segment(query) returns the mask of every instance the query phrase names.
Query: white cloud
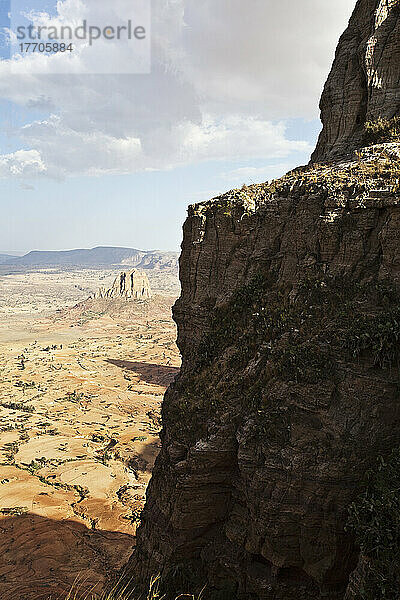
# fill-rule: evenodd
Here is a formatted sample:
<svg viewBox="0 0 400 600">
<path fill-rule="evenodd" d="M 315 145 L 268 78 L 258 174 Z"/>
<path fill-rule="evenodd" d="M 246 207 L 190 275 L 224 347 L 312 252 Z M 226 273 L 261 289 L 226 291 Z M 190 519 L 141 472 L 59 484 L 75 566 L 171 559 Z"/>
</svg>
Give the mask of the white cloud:
<svg viewBox="0 0 400 600">
<path fill-rule="evenodd" d="M 13 58 L 11 66 L 15 74 L 29 73 L 44 74 L 80 74 L 151 73 L 151 10 L 149 0 L 117 0 L 113 2 L 94 0 L 59 0 L 57 4 L 57 13 L 54 17 L 43 11 L 18 11 L 17 6 L 13 6 L 13 15 L 12 26 L 9 31 Z M 66 46 L 71 45 L 72 50 L 49 55 L 37 51 L 28 53 L 20 52 L 21 39 L 25 42 L 64 42 Z M 138 25 L 144 33 L 144 39 L 137 40 L 134 34 Z M 28 20 L 33 26 L 31 34 L 25 24 Z M 111 37 L 106 39 L 105 30 Z"/>
<path fill-rule="evenodd" d="M 24 61 L 12 66 L 6 61 L 0 62 L 0 97 L 15 102 L 29 110 L 43 111 L 50 116 L 12 132 L 21 137 L 25 149 L 0 158 L 0 176 L 30 177 L 34 174 L 55 177 L 84 174 L 129 173 L 146 169 L 164 169 L 201 160 L 275 158 L 286 161 L 297 154 L 302 156 L 311 150 L 306 143 L 288 141 L 283 123 L 271 123 L 291 117 L 316 117 L 320 90 L 329 69 L 338 35 L 344 27 L 354 0 L 303 0 L 295 3 L 291 0 L 255 0 L 246 4 L 239 0 L 153 0 L 153 69 L 150 75 L 115 76 L 54 74 L 60 67 L 44 56 L 36 58 L 35 68 Z M 58 20 L 79 20 L 82 16 L 82 0 L 58 0 Z M 124 0 L 113 0 L 113 6 L 123 14 Z M 46 15 L 33 15 L 34 19 L 46 22 Z M 121 45 L 121 54 L 127 50 Z"/>
<path fill-rule="evenodd" d="M 40 150 L 18 152 L 11 156 L 18 155 L 21 162 L 32 156 L 29 169 L 17 169 L 8 173 L 21 176 L 44 175 L 62 179 L 70 174 L 94 176 L 105 174 L 128 174 L 134 171 L 150 169 L 166 169 L 203 160 L 225 160 L 234 159 L 239 155 L 245 155 L 254 159 L 266 156 L 277 158 L 285 157 L 294 152 L 308 152 L 312 150 L 304 141 L 290 142 L 285 139 L 285 129 L 283 124 L 276 125 L 247 117 L 231 117 L 217 122 L 209 116 L 199 125 L 188 122 L 178 124 L 166 134 L 157 130 L 153 134 L 153 140 L 148 140 L 147 148 L 143 149 L 140 138 L 130 137 L 118 138 L 98 131 L 92 132 L 78 131 L 66 126 L 61 116 L 52 115 L 48 120 L 37 121 L 23 127 L 20 133 L 24 143 Z M 0 176 L 6 176 L 9 171 L 0 171 Z M 157 150 L 152 143 L 161 145 Z"/>
<path fill-rule="evenodd" d="M 40 174 L 44 174 L 46 171 L 46 167 L 41 158 L 40 153 L 36 150 L 20 150 L 13 153 L 7 154 L 0 156 L 0 177 L 31 177 Z"/>
<path fill-rule="evenodd" d="M 141 157 L 141 144 L 138 138 L 118 138 L 110 136 L 98 131 L 94 132 L 82 132 L 66 127 L 61 117 L 53 115 L 48 120 L 35 122 L 22 128 L 21 136 L 27 144 L 40 149 L 40 158 L 41 164 L 46 164 L 51 171 L 46 174 L 57 178 L 61 178 L 70 174 L 80 174 L 94 176 L 102 174 L 123 173 L 128 173 L 133 170 L 142 168 Z M 43 171 L 38 164 L 37 175 L 43 175 Z"/>
<path fill-rule="evenodd" d="M 266 115 L 270 118 L 305 117 L 315 117 L 318 113 L 318 98 L 332 62 L 339 35 L 344 28 L 355 4 L 354 0 L 279 0 L 254 0 L 244 4 L 242 0 L 185 0 L 185 18 L 186 28 L 182 30 L 181 42 L 185 49 L 185 68 L 203 100 L 217 107 L 241 107 L 242 111 Z"/>
<path fill-rule="evenodd" d="M 285 127 L 283 123 L 274 125 L 267 121 L 246 116 L 233 115 L 217 122 L 209 116 L 205 116 L 200 125 L 188 124 L 183 125 L 183 136 L 184 141 L 182 149 L 183 155 L 198 160 L 223 159 L 231 159 L 237 156 L 246 156 L 250 158 L 273 157 L 285 157 L 294 152 L 306 152 L 311 150 L 308 144 L 302 141 L 288 141 L 285 137 Z"/>
</svg>

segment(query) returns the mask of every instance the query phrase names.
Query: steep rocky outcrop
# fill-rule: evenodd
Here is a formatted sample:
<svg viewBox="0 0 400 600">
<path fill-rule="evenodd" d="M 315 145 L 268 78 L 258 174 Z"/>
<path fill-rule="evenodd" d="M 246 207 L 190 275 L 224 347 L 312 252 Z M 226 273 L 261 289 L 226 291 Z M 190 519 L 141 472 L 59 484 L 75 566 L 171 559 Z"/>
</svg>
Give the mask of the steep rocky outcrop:
<svg viewBox="0 0 400 600">
<path fill-rule="evenodd" d="M 323 93 L 320 104 L 323 127 L 317 147 L 312 157 L 314 163 L 334 159 L 362 145 L 365 123 L 381 117 L 390 119 L 400 114 L 400 5 L 398 0 L 358 0 L 348 28 L 340 39 L 334 63 Z"/>
<path fill-rule="evenodd" d="M 152 477 L 132 570 L 143 578 L 161 570 L 166 578 L 182 569 L 190 581 L 190 571 L 197 580 L 227 591 L 228 597 L 292 600 L 325 598 L 337 600 L 343 597 L 349 576 L 359 557 L 352 535 L 345 531 L 348 506 L 362 488 L 364 472 L 399 441 L 400 413 L 397 370 L 390 348 L 399 336 L 396 312 L 400 282 L 399 237 L 399 146 L 392 144 L 365 151 L 364 161 L 289 175 L 273 186 L 256 186 L 231 193 L 212 202 L 191 208 L 185 229 L 181 261 L 182 295 L 174 310 L 184 364 L 181 375 L 166 394 L 163 411 L 163 446 Z M 387 337 L 378 337 L 387 322 Z M 393 171 L 393 185 L 386 177 Z"/>
<path fill-rule="evenodd" d="M 140 300 L 151 298 L 151 291 L 149 281 L 146 274 L 135 269 L 127 272 L 122 271 L 115 279 L 111 288 L 100 287 L 94 298 L 122 298 Z"/>
<path fill-rule="evenodd" d="M 191 208 L 184 229 L 180 269 L 182 293 L 173 310 L 183 362 L 181 373 L 166 393 L 163 408 L 162 448 L 155 465 L 130 570 L 137 581 L 146 582 L 152 574 L 160 573 L 172 598 L 180 591 L 196 591 L 205 584 L 204 598 L 260 600 L 339 600 L 356 598 L 365 573 L 366 556 L 361 556 L 354 532 L 346 527 L 349 506 L 364 488 L 365 473 L 400 443 L 399 365 L 400 361 L 400 141 L 392 140 L 366 146 L 341 161 L 299 169 L 272 183 L 245 187 Z M 354 87 L 355 108 L 363 101 L 357 96 L 363 75 L 359 51 L 361 42 L 371 34 L 377 2 L 360 0 L 351 21 L 351 33 L 341 39 L 335 64 L 355 67 L 347 86 Z M 362 143 L 350 126 L 340 125 L 339 99 L 329 96 L 329 83 L 324 93 L 325 128 L 316 155 L 326 158 Z M 373 116 L 390 117 L 398 111 L 398 89 L 387 88 L 389 79 L 383 79 L 381 91 L 370 95 L 375 107 Z M 399 41 L 397 28 L 392 28 L 385 47 L 395 48 Z M 388 4 L 387 22 L 397 15 L 397 3 Z M 389 54 L 380 66 L 392 74 Z M 357 26 L 357 46 L 346 45 L 354 33 Z"/>
</svg>

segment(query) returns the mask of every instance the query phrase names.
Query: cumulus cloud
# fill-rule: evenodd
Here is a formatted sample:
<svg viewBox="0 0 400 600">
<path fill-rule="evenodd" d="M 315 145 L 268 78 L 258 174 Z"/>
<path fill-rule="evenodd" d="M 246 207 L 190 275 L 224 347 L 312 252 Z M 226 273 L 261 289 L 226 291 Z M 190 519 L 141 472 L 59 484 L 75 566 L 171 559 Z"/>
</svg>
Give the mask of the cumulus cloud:
<svg viewBox="0 0 400 600">
<path fill-rule="evenodd" d="M 315 117 L 318 113 L 317 100 L 331 64 L 339 33 L 344 29 L 354 4 L 354 0 L 303 0 L 296 2 L 292 0 L 254 0 L 245 4 L 240 0 L 185 0 L 185 26 L 182 30 L 182 44 L 185 49 L 185 67 L 198 92 L 207 103 L 252 113 L 257 112 L 272 118 L 303 117 Z"/>
<path fill-rule="evenodd" d="M 46 113 L 46 118 L 32 121 L 12 134 L 20 136 L 24 149 L 0 158 L 0 176 L 30 177 L 34 175 L 56 177 L 84 174 L 127 173 L 149 169 L 165 169 L 202 160 L 273 158 L 284 159 L 311 150 L 305 142 L 289 141 L 283 121 L 290 117 L 314 118 L 317 114 L 317 103 L 324 79 L 329 69 L 338 35 L 345 25 L 353 5 L 353 0 L 302 0 L 301 4 L 288 0 L 254 0 L 246 5 L 240 0 L 154 0 L 152 20 L 152 73 L 137 75 L 80 75 L 79 71 L 86 54 L 77 54 L 77 74 L 57 74 L 62 68 L 59 57 L 38 56 L 28 60 L 0 62 L 0 97 L 16 103 L 27 110 Z M 54 19 L 79 22 L 85 8 L 85 0 L 59 0 L 57 17 L 40 14 L 31 15 L 32 20 L 43 24 Z M 115 11 L 124 14 L 126 0 L 112 0 Z M 121 59 L 125 60 L 126 46 L 121 45 Z M 113 58 L 117 71 L 119 58 L 116 54 Z"/>
<path fill-rule="evenodd" d="M 29 73 L 46 74 L 77 74 L 150 73 L 151 67 L 151 9 L 149 0 L 117 0 L 113 3 L 102 0 L 58 0 L 56 15 L 51 15 L 46 12 L 34 10 L 28 11 L 18 10 L 18 6 L 13 6 L 11 27 L 9 31 L 11 47 L 14 58 L 10 65 L 15 74 Z M 70 43 L 74 50 L 49 54 L 38 52 L 23 53 L 20 48 L 21 40 L 28 42 L 63 42 L 68 48 Z M 138 26 L 141 34 L 138 40 L 135 33 Z M 32 24 L 31 31 L 26 23 Z"/>
<path fill-rule="evenodd" d="M 32 177 L 38 174 L 44 174 L 46 171 L 46 166 L 42 160 L 40 153 L 36 150 L 20 150 L 13 153 L 7 154 L 0 156 L 0 177 Z"/>
<path fill-rule="evenodd" d="M 153 140 L 147 139 L 147 146 L 143 149 L 140 137 L 117 137 L 98 131 L 79 131 L 67 126 L 61 117 L 52 115 L 48 120 L 37 121 L 23 127 L 20 134 L 25 144 L 41 150 L 20 151 L 8 156 L 7 164 L 13 161 L 13 168 L 0 170 L 0 176 L 14 175 L 23 176 L 45 175 L 61 179 L 71 174 L 80 174 L 90 176 L 97 176 L 103 174 L 127 174 L 148 169 L 168 169 L 203 160 L 225 160 L 234 159 L 241 155 L 256 159 L 268 156 L 275 158 L 284 157 L 294 152 L 308 152 L 312 150 L 306 142 L 298 141 L 292 142 L 285 139 L 285 127 L 283 123 L 276 125 L 248 117 L 230 117 L 222 121 L 217 121 L 211 116 L 205 116 L 200 125 L 188 121 L 176 124 L 167 134 L 158 130 L 153 131 Z"/>
</svg>

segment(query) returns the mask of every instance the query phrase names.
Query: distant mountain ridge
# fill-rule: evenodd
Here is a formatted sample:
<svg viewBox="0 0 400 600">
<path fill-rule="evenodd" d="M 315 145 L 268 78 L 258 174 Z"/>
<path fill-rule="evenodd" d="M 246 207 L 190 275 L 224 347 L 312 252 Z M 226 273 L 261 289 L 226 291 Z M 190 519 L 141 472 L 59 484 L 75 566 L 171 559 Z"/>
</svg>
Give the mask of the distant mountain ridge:
<svg viewBox="0 0 400 600">
<path fill-rule="evenodd" d="M 0 253 L 0 264 L 3 264 L 15 258 L 15 256 L 8 254 Z"/>
<path fill-rule="evenodd" d="M 144 251 L 132 248 L 116 247 L 106 247 L 101 246 L 90 249 L 79 249 L 60 251 L 32 251 L 21 257 L 14 257 L 0 254 L 0 262 L 7 265 L 34 266 L 104 266 L 121 265 L 121 264 L 144 269 L 158 269 L 173 268 L 177 267 L 178 256 L 178 252 Z M 1 259 L 3 255 L 5 260 Z"/>
</svg>

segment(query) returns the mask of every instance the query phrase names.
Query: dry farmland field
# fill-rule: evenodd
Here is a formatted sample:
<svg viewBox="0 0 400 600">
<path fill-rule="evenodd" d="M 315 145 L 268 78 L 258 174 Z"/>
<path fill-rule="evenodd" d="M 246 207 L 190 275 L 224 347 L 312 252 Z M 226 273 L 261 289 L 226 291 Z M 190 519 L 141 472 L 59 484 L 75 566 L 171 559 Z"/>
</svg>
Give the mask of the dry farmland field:
<svg viewBox="0 0 400 600">
<path fill-rule="evenodd" d="M 101 589 L 106 577 L 121 568 L 131 553 L 152 467 L 159 448 L 160 406 L 164 391 L 178 371 L 180 360 L 175 343 L 176 331 L 171 316 L 171 307 L 178 293 L 176 276 L 157 274 L 150 280 L 155 294 L 150 301 L 94 300 L 87 298 L 100 285 L 111 282 L 116 273 L 111 270 L 44 270 L 0 274 L 0 597 L 4 600 L 36 600 L 65 592 L 78 576 L 83 587 Z"/>
</svg>

